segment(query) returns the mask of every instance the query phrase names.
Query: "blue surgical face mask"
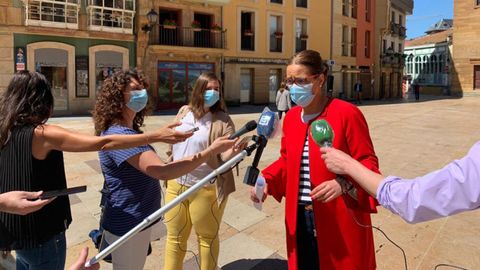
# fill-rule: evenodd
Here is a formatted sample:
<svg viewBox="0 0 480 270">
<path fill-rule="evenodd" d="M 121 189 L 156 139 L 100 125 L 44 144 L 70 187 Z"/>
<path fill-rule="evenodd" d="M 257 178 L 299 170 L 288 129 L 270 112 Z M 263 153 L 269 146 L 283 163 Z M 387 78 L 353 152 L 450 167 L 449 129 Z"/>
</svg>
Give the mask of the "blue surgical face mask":
<svg viewBox="0 0 480 270">
<path fill-rule="evenodd" d="M 130 99 L 128 103 L 127 102 L 127 107 L 134 111 L 135 112 L 139 112 L 146 107 L 148 100 L 148 96 L 146 88 L 141 90 L 136 90 L 130 91 Z"/>
<path fill-rule="evenodd" d="M 219 92 L 215 90 L 211 89 L 207 90 L 206 90 L 204 94 L 204 105 L 209 108 L 216 104 L 219 101 L 220 97 Z"/>
<path fill-rule="evenodd" d="M 312 92 L 313 84 L 312 83 L 302 86 L 298 86 L 297 84 L 293 84 L 289 89 L 291 98 L 292 101 L 298 105 L 304 108 L 308 106 L 313 100 L 315 96 Z"/>
</svg>

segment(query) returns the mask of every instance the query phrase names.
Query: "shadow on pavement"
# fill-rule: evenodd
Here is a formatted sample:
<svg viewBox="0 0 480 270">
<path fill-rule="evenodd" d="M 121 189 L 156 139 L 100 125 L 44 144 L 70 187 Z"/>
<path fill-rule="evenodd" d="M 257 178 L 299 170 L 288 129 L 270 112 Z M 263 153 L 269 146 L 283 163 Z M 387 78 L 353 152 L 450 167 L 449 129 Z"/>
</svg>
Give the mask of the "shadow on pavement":
<svg viewBox="0 0 480 270">
<path fill-rule="evenodd" d="M 287 260 L 271 258 L 267 259 L 243 259 L 231 262 L 223 266 L 221 270 L 288 270 Z"/>
</svg>

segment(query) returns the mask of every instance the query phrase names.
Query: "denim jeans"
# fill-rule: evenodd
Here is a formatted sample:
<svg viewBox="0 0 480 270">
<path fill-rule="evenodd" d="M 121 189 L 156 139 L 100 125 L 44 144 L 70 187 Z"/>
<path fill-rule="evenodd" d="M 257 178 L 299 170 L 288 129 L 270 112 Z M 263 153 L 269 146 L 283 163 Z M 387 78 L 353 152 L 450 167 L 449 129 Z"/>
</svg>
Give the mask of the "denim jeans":
<svg viewBox="0 0 480 270">
<path fill-rule="evenodd" d="M 297 252 L 298 270 L 320 270 L 316 234 L 314 220 L 314 212 L 306 210 L 303 205 L 299 205 L 297 215 Z"/>
<path fill-rule="evenodd" d="M 16 250 L 16 270 L 63 270 L 64 268 L 66 256 L 66 241 L 65 232 L 61 232 L 51 238 L 51 239 L 35 248 L 29 249 Z"/>
</svg>

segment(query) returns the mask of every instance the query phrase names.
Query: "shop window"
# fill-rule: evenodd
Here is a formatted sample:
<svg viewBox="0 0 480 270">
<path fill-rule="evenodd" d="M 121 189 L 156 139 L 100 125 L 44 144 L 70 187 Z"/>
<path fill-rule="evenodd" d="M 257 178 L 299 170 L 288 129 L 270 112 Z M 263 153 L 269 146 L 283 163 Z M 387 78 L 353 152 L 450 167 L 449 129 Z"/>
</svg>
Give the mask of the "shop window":
<svg viewBox="0 0 480 270">
<path fill-rule="evenodd" d="M 277 91 L 280 87 L 280 86 L 282 71 L 281 69 L 271 69 L 269 73 L 269 102 L 271 103 L 275 103 L 276 101 L 276 97 Z"/>
<path fill-rule="evenodd" d="M 296 26 L 295 33 L 295 52 L 299 52 L 307 49 L 307 42 L 309 37 L 307 33 L 307 20 L 305 19 L 296 19 L 295 28 Z"/>
<path fill-rule="evenodd" d="M 68 52 L 61 49 L 45 48 L 43 49 L 36 49 L 34 53 L 35 65 L 35 71 L 42 73 L 51 84 L 52 93 L 54 97 L 54 111 L 66 111 L 68 108 L 68 87 L 67 76 L 68 56 Z"/>
<path fill-rule="evenodd" d="M 100 51 L 95 53 L 95 83 L 96 95 L 100 91 L 104 80 L 116 72 L 122 70 L 123 66 L 123 57 L 122 53 L 118 52 L 110 51 Z"/>
<path fill-rule="evenodd" d="M 134 0 L 88 0 L 88 5 L 87 9 L 89 30 L 103 31 L 127 33 L 133 33 L 133 21 L 135 13 L 135 4 Z"/>
<path fill-rule="evenodd" d="M 270 16 L 270 27 L 269 32 L 270 46 L 270 52 L 282 52 L 283 31 L 282 30 L 282 17 L 280 16 Z"/>
<path fill-rule="evenodd" d="M 26 21 L 26 25 L 34 25 L 54 27 L 74 29 L 78 29 L 78 13 L 80 6 L 78 0 L 55 1 L 43 0 L 38 1 L 29 1 L 25 10 L 27 19 Z"/>
<path fill-rule="evenodd" d="M 252 12 L 241 12 L 241 34 L 240 32 L 241 38 L 240 36 L 241 42 L 241 50 L 254 51 L 255 49 L 255 36 L 254 29 L 255 31 L 254 13 Z"/>
<path fill-rule="evenodd" d="M 253 76 L 254 72 L 253 69 L 246 68 L 242 68 L 240 71 L 240 102 L 243 103 L 248 103 L 252 101 L 253 99 Z"/>
</svg>

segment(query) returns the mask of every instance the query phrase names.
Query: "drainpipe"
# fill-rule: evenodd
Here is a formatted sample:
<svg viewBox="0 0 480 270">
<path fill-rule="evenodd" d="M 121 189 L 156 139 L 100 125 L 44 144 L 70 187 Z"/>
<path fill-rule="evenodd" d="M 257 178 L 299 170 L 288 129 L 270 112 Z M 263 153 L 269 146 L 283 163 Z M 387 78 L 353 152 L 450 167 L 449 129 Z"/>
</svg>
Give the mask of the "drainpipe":
<svg viewBox="0 0 480 270">
<path fill-rule="evenodd" d="M 390 17 L 391 11 L 390 13 L 391 7 L 391 0 L 387 0 L 387 16 L 385 28 L 381 28 L 380 41 L 380 47 L 379 45 L 380 50 L 383 50 L 383 48 L 382 44 L 384 36 L 386 35 L 389 30 L 389 26 L 391 18 Z M 380 80 L 378 80 L 379 82 L 379 94 L 383 87 L 384 85 L 382 84 L 381 86 L 382 81 L 381 80 L 383 74 L 382 69 L 382 60 L 380 56 L 379 60 L 379 64 Z M 385 90 L 387 89 L 383 89 L 383 98 L 385 98 Z M 383 56 L 383 51 L 382 52 L 381 56 L 382 54 Z M 379 98 L 380 100 L 380 95 Z"/>
</svg>

